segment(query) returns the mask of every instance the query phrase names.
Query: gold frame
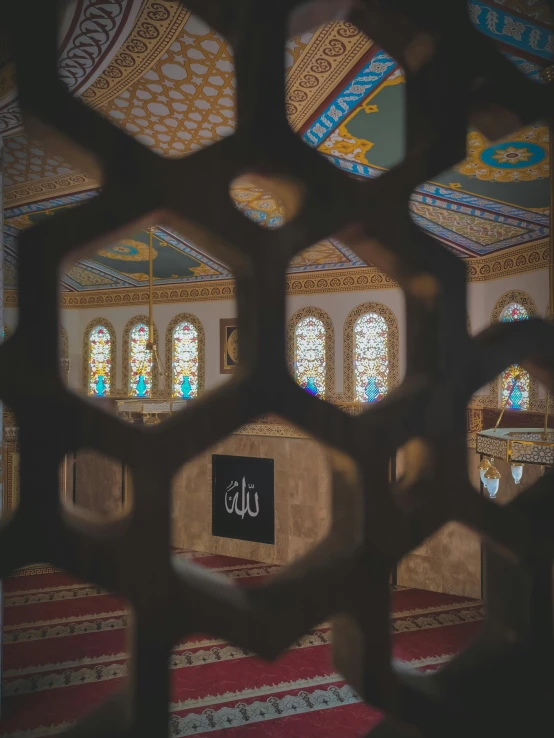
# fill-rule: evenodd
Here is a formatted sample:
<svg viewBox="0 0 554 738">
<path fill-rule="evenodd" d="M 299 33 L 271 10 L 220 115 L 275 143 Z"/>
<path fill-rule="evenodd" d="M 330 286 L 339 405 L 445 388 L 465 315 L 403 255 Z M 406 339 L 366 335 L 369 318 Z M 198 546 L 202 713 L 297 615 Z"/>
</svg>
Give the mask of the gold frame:
<svg viewBox="0 0 554 738">
<path fill-rule="evenodd" d="M 227 329 L 233 327 L 238 330 L 238 318 L 220 318 L 220 374 L 233 374 L 238 364 L 234 366 L 227 365 L 226 359 L 227 351 L 227 342 L 228 338 Z"/>
</svg>

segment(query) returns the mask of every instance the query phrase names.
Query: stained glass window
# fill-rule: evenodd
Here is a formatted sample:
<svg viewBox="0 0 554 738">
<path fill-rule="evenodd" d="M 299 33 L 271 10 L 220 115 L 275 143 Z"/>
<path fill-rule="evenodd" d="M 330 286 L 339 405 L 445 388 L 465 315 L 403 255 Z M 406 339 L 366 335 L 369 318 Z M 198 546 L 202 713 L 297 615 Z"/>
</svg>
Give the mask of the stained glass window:
<svg viewBox="0 0 554 738">
<path fill-rule="evenodd" d="M 525 410 L 529 409 L 530 375 L 518 365 L 514 364 L 504 371 L 502 378 L 502 390 L 501 397 L 502 407 L 508 399 L 508 409 Z M 529 316 L 525 307 L 518 303 L 511 303 L 504 310 L 502 314 L 501 320 L 505 322 L 512 322 L 516 321 L 527 320 Z"/>
<path fill-rule="evenodd" d="M 297 383 L 308 392 L 320 398 L 324 398 L 326 390 L 326 330 L 322 320 L 312 316 L 307 316 L 298 321 L 295 330 L 294 360 L 295 376 Z"/>
<path fill-rule="evenodd" d="M 129 394 L 132 396 L 145 397 L 150 396 L 152 385 L 152 357 L 151 353 L 147 348 L 147 343 L 149 339 L 149 328 L 143 323 L 138 323 L 131 329 L 129 338 L 130 344 L 130 351 L 129 360 L 130 364 L 129 381 Z"/>
<path fill-rule="evenodd" d="M 354 325 L 354 365 L 355 399 L 360 402 L 376 402 L 382 399 L 388 392 L 389 374 L 388 347 L 388 325 L 384 318 L 375 313 L 368 313 L 359 317 Z"/>
<path fill-rule="evenodd" d="M 99 325 L 91 330 L 89 336 L 89 372 L 88 393 L 91 395 L 105 396 L 110 394 L 111 376 L 111 337 L 110 332 L 105 326 Z"/>
<path fill-rule="evenodd" d="M 198 396 L 198 370 L 199 366 L 198 333 L 197 329 L 190 323 L 185 321 L 176 326 L 173 332 L 172 375 L 172 393 L 174 397 L 188 399 Z"/>
</svg>

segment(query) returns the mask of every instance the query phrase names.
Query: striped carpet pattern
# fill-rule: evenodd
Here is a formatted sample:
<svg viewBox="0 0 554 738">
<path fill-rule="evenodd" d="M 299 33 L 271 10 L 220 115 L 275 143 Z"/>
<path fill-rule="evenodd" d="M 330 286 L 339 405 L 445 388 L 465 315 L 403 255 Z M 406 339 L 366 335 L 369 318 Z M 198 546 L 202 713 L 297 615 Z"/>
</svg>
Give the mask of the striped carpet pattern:
<svg viewBox="0 0 554 738">
<path fill-rule="evenodd" d="M 83 583 L 51 567 L 39 565 L 17 572 L 4 583 L 3 718 L 0 724 L 1 738 L 37 738 L 60 735 L 67 727 L 99 704 L 128 677 L 124 638 L 129 618 L 123 602 L 96 586 Z M 362 704 L 353 689 L 334 671 L 331 659 L 330 626 L 324 623 L 298 640 L 279 660 L 268 664 L 238 647 L 200 633 L 176 645 L 170 661 L 172 689 L 170 736 L 181 738 L 209 733 L 215 738 L 224 730 L 226 738 L 356 738 L 362 736 L 382 718 L 379 713 Z M 420 590 L 400 588 L 393 592 L 393 613 L 391 619 L 394 657 L 422 671 L 438 668 L 477 636 L 484 613 L 481 601 Z M 252 587 L 278 568 L 251 561 L 181 550 L 176 554 Z"/>
</svg>

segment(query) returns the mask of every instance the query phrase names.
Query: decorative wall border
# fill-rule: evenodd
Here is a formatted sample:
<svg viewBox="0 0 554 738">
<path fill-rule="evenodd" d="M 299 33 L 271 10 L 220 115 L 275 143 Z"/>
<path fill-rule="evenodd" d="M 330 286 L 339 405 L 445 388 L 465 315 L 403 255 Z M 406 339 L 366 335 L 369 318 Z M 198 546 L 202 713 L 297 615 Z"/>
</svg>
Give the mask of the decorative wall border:
<svg viewBox="0 0 554 738">
<path fill-rule="evenodd" d="M 171 320 L 167 327 L 165 337 L 165 390 L 171 397 L 173 384 L 172 377 L 173 353 L 173 332 L 178 325 L 185 321 L 193 325 L 197 331 L 198 339 L 198 395 L 204 390 L 205 382 L 205 336 L 203 326 L 201 322 L 195 315 L 188 313 L 180 313 Z"/>
<path fill-rule="evenodd" d="M 467 259 L 467 282 L 481 282 L 494 280 L 531 271 L 548 268 L 549 260 L 549 247 L 548 240 L 541 240 L 503 252 L 486 256 Z"/>
<path fill-rule="evenodd" d="M 127 322 L 124 329 L 122 343 L 122 388 L 125 395 L 129 395 L 129 380 L 130 358 L 129 351 L 130 333 L 133 327 L 138 323 L 143 323 L 148 326 L 149 324 L 149 318 L 145 315 L 136 315 Z M 157 394 L 159 382 L 159 374 L 153 365 L 152 378 L 152 397 Z M 154 323 L 154 340 L 157 346 L 159 346 L 158 328 Z"/>
<path fill-rule="evenodd" d="M 110 360 L 111 364 L 110 375 L 110 388 L 115 391 L 117 372 L 116 374 L 117 352 L 117 345 L 116 332 L 112 323 L 104 318 L 100 317 L 92 320 L 87 325 L 83 334 L 82 355 L 82 383 L 83 389 L 88 395 L 90 342 L 89 341 L 91 331 L 98 326 L 103 326 L 107 328 L 110 334 Z"/>
<path fill-rule="evenodd" d="M 372 302 L 365 302 L 352 309 L 347 315 L 344 326 L 343 338 L 344 386 L 343 399 L 351 402 L 355 401 L 354 384 L 354 369 L 353 364 L 354 340 L 353 336 L 354 324 L 358 318 L 367 313 L 375 313 L 385 319 L 389 329 L 387 345 L 389 366 L 389 385 L 388 390 L 390 391 L 399 384 L 399 330 L 397 318 L 390 308 L 380 303 Z"/>
<path fill-rule="evenodd" d="M 287 357 L 289 372 L 294 378 L 295 348 L 295 330 L 299 321 L 306 317 L 314 317 L 320 320 L 323 324 L 325 328 L 326 371 L 325 378 L 325 400 L 332 401 L 336 394 L 335 363 L 335 338 L 333 322 L 328 313 L 321 309 L 313 306 L 309 306 L 298 310 L 289 318 L 287 334 Z"/>
<path fill-rule="evenodd" d="M 363 267 L 350 269 L 334 270 L 287 275 L 287 294 L 321 294 L 348 291 L 361 291 L 379 289 L 395 289 L 400 287 L 392 278 L 373 267 Z M 468 282 L 479 282 L 490 281 L 534 270 L 548 268 L 549 248 L 545 241 L 511 250 L 508 255 L 483 257 L 467 260 Z M 148 290 L 133 288 L 85 292 L 61 292 L 61 308 L 66 309 L 87 309 L 93 307 L 122 307 L 148 304 Z M 231 300 L 235 298 L 235 281 L 230 279 L 222 279 L 211 283 L 154 288 L 153 295 L 155 304 L 165 304 L 222 300 Z M 18 307 L 17 290 L 5 290 L 4 303 L 6 307 Z"/>
</svg>

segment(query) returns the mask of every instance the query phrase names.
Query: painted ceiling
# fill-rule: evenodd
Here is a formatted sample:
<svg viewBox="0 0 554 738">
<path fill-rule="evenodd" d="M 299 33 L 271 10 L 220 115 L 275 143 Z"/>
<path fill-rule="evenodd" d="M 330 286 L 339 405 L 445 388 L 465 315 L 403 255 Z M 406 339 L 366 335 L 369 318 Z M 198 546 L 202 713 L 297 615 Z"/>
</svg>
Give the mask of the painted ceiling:
<svg viewBox="0 0 554 738">
<path fill-rule="evenodd" d="M 60 32 L 60 76 L 76 95 L 161 156 L 175 157 L 189 154 L 235 131 L 235 84 L 232 55 L 226 42 L 203 22 L 177 4 L 157 0 L 75 0 L 67 4 Z M 367 178 L 377 177 L 403 157 L 404 76 L 396 62 L 349 23 L 331 23 L 291 40 L 286 47 L 287 85 L 287 112 L 291 126 L 304 141 L 345 171 Z M 548 234 L 548 128 L 541 120 L 500 142 L 488 142 L 478 131 L 468 131 L 467 160 L 413 192 L 411 206 L 413 221 L 461 257 L 478 256 L 545 239 Z M 21 128 L 13 70 L 0 42 L 0 131 L 5 143 L 5 230 L 9 284 L 15 284 L 17 231 L 96 192 L 96 183 L 29 139 Z M 518 68 L 540 84 L 539 71 L 550 63 L 554 45 L 551 20 L 546 0 L 476 0 L 467 6 L 474 25 L 501 49 Z M 143 285 L 149 268 L 144 256 L 148 236 L 143 231 L 78 264 L 63 277 L 63 289 L 72 291 Z M 228 278 L 228 270 L 178 235 L 160 227 L 155 234 L 154 277 L 159 284 Z M 337 240 L 329 239 L 303 253 L 290 265 L 293 271 L 360 267 L 363 263 Z M 283 216 L 282 204 L 256 187 L 244 184 L 231 194 L 240 211 L 264 227 L 279 227 Z"/>
</svg>

